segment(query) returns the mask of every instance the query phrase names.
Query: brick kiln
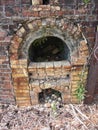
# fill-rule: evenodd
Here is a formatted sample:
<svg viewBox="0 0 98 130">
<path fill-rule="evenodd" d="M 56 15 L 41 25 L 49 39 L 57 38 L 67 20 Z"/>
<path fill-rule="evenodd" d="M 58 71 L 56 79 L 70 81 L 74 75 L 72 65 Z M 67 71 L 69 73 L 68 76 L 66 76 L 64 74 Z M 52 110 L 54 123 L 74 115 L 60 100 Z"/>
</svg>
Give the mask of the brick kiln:
<svg viewBox="0 0 98 130">
<path fill-rule="evenodd" d="M 0 103 L 13 103 L 19 106 L 26 106 L 40 103 L 40 99 L 44 92 L 48 93 L 52 89 L 51 93 L 59 93 L 63 103 L 78 103 L 77 97 L 75 95 L 75 91 L 78 86 L 78 82 L 80 79 L 79 74 L 81 74 L 84 65 L 87 61 L 88 55 L 88 49 L 87 42 L 83 34 L 85 31 L 88 42 L 94 43 L 94 34 L 93 36 L 95 28 L 94 26 L 98 15 L 92 13 L 90 7 L 93 5 L 91 4 L 86 8 L 85 8 L 79 4 L 79 8 L 74 8 L 75 4 L 70 1 L 67 6 L 66 3 L 68 2 L 62 3 L 52 3 L 47 0 L 48 3 L 43 2 L 42 5 L 34 5 L 32 6 L 30 1 L 24 1 L 24 0 L 20 3 L 15 3 L 16 1 L 12 0 L 8 0 L 9 4 L 3 1 L 0 4 L 0 10 L 2 15 L 0 15 L 1 19 L 0 26 L 1 24 L 0 30 L 0 34 L 3 34 L 0 37 L 0 43 L 2 51 L 0 52 L 1 58 L 0 62 L 5 69 L 0 68 L 1 72 L 2 82 L 0 82 L 1 87 L 0 90 Z M 12 6 L 15 4 L 15 8 Z M 86 26 L 83 28 L 84 24 Z"/>
<path fill-rule="evenodd" d="M 61 93 L 62 101 L 65 103 L 77 103 L 78 101 L 74 94 L 75 89 L 76 91 L 78 81 L 80 80 L 78 74 L 82 72 L 83 67 L 87 60 L 88 54 L 88 49 L 87 44 L 82 35 L 82 33 L 79 26 L 74 25 L 73 23 L 69 24 L 66 21 L 68 20 L 65 18 L 45 18 L 41 19 L 37 19 L 29 21 L 26 22 L 25 25 L 20 27 L 16 34 L 13 38 L 11 42 L 10 51 L 10 61 L 12 70 L 12 74 L 14 90 L 17 104 L 21 105 L 24 104 L 38 104 L 39 102 L 39 95 L 43 90 L 48 89 L 52 89 L 60 92 Z M 38 44 L 38 39 L 42 40 L 41 39 L 44 34 L 45 41 L 39 45 L 36 45 L 39 47 L 35 47 L 35 44 Z M 46 57 L 47 58 L 41 60 L 45 55 Z M 43 31 L 44 28 L 44 33 Z"/>
</svg>

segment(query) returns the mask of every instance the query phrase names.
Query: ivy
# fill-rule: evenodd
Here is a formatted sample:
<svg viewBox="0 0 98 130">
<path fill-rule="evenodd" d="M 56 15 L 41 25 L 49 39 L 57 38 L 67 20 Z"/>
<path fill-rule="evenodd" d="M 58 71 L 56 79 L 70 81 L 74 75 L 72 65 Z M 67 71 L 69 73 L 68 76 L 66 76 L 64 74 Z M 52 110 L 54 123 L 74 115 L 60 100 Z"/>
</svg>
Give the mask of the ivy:
<svg viewBox="0 0 98 130">
<path fill-rule="evenodd" d="M 83 3 L 86 5 L 91 1 L 89 0 L 83 0 Z"/>
</svg>

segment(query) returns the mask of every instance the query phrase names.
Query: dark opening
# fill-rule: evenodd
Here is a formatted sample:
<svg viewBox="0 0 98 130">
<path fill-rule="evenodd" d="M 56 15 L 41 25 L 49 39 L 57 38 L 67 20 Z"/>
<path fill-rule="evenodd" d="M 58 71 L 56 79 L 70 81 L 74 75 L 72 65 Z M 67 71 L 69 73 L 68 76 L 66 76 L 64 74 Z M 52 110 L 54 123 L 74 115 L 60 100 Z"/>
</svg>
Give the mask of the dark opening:
<svg viewBox="0 0 98 130">
<path fill-rule="evenodd" d="M 34 62 L 38 62 L 53 61 L 57 61 L 68 60 L 69 58 L 69 49 L 65 43 L 60 39 L 56 37 L 50 36 L 48 37 L 40 38 L 35 40 L 31 45 L 29 49 L 29 57 L 30 61 Z"/>
<path fill-rule="evenodd" d="M 43 0 L 43 5 L 45 5 L 49 4 L 49 0 Z"/>
<path fill-rule="evenodd" d="M 52 103 L 54 100 L 54 102 L 58 102 L 61 103 L 62 102 L 61 93 L 60 92 L 50 88 L 51 89 L 47 89 L 43 90 L 40 94 L 39 92 L 39 102 L 42 103 Z"/>
</svg>

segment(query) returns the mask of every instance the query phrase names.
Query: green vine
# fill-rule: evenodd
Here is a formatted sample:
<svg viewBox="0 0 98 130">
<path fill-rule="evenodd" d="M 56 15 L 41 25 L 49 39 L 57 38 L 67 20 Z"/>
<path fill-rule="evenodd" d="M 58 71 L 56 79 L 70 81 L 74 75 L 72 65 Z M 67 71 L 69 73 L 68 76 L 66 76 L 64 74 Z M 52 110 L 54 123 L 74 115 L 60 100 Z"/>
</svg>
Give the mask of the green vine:
<svg viewBox="0 0 98 130">
<path fill-rule="evenodd" d="M 78 86 L 76 90 L 75 91 L 75 95 L 79 101 L 80 102 L 82 102 L 84 100 L 86 91 L 85 88 L 86 84 L 86 80 L 85 80 L 87 76 L 86 71 L 87 73 L 87 69 L 85 68 L 81 73 L 79 76 L 80 79 L 77 84 Z"/>
</svg>

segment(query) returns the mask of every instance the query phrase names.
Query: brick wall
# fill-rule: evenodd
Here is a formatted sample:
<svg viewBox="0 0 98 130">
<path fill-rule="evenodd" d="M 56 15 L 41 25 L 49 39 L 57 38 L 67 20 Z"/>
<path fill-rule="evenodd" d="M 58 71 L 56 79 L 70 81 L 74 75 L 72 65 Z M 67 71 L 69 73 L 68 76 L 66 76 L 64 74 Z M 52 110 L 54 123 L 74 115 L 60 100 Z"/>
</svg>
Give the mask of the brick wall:
<svg viewBox="0 0 98 130">
<path fill-rule="evenodd" d="M 79 22 L 82 26 L 82 30 L 88 41 L 90 49 L 94 46 L 95 40 L 96 25 L 98 25 L 98 1 L 96 0 L 94 0 L 95 6 L 93 3 L 89 4 L 88 8 L 84 10 L 79 4 L 83 0 L 76 0 L 76 4 L 75 2 L 74 4 L 72 0 L 69 1 L 65 0 L 65 3 L 62 5 L 59 5 L 62 7 L 60 8 L 57 6 L 54 7 L 49 5 L 45 6 L 41 5 L 40 7 L 36 6 L 31 6 L 31 1 L 29 0 L 0 0 L 0 103 L 15 103 L 14 96 L 13 86 L 11 76 L 11 71 L 9 59 L 9 51 L 8 49 L 10 45 L 10 41 L 13 36 L 22 24 L 24 24 L 25 21 L 32 19 L 40 17 L 42 18 L 47 17 L 66 17 L 70 16 L 70 18 L 74 19 L 74 15 L 76 17 L 78 17 L 75 24 Z M 61 4 L 63 0 L 61 0 Z"/>
<path fill-rule="evenodd" d="M 0 30 L 0 103 L 9 103 L 7 104 L 12 103 L 14 103 L 14 96 L 12 83 L 11 74 L 11 70 L 9 62 L 9 58 L 8 47 L 9 46 L 11 37 L 7 36 L 7 32 L 1 29 Z"/>
</svg>

